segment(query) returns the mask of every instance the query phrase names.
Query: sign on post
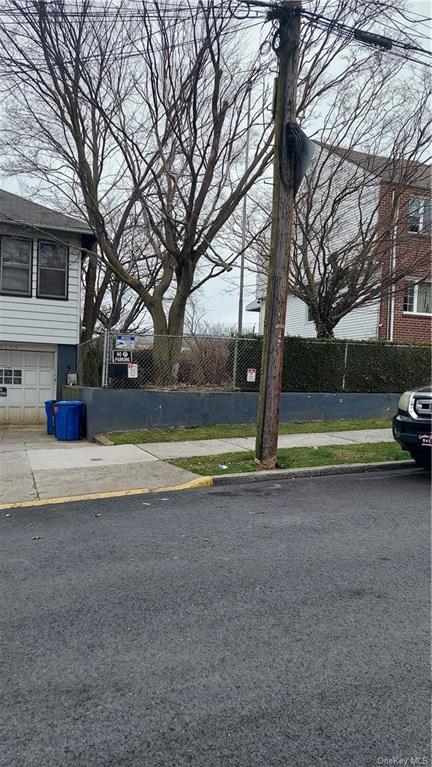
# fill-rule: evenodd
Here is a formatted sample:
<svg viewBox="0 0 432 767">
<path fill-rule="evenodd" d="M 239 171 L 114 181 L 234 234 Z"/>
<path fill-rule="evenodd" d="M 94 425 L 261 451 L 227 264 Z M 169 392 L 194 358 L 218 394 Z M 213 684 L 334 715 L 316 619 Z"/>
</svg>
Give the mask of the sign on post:
<svg viewBox="0 0 432 767">
<path fill-rule="evenodd" d="M 248 368 L 247 371 L 247 382 L 249 382 L 251 383 L 256 381 L 256 368 Z"/>
<path fill-rule="evenodd" d="M 129 363 L 128 366 L 128 378 L 138 378 L 138 364 L 134 363 Z"/>
<path fill-rule="evenodd" d="M 126 364 L 132 362 L 132 352 L 129 350 L 115 349 L 112 353 L 112 362 L 118 364 L 122 364 L 120 363 Z"/>
<path fill-rule="evenodd" d="M 115 349 L 125 349 L 132 350 L 134 347 L 135 339 L 135 335 L 125 335 L 116 335 Z"/>
</svg>

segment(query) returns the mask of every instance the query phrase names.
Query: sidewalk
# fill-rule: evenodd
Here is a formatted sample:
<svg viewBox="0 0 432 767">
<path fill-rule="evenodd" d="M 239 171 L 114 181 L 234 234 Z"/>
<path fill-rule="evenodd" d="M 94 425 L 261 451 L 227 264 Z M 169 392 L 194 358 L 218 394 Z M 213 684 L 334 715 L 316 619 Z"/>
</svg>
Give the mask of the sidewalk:
<svg viewBox="0 0 432 767">
<path fill-rule="evenodd" d="M 43 429 L 35 427 L 31 429 L 0 428 L 0 504 L 126 490 L 147 488 L 151 490 L 185 483 L 196 478 L 195 474 L 166 463 L 135 446 L 129 445 L 105 447 L 82 440 L 78 442 L 59 442 L 53 437 L 46 435 Z"/>
<path fill-rule="evenodd" d="M 214 455 L 226 453 L 241 452 L 255 449 L 255 437 L 240 438 L 234 438 L 189 441 L 179 442 L 147 443 L 135 445 L 140 449 L 161 460 L 168 460 L 172 459 Z M 393 441 L 392 429 L 373 429 L 368 430 L 310 433 L 283 435 L 278 438 L 278 448 L 303 447 L 317 447 L 323 445 L 352 444 L 362 444 L 378 442 Z"/>
<path fill-rule="evenodd" d="M 84 441 L 62 443 L 47 435 L 38 427 L 30 428 L 7 427 L 0 430 L 0 504 L 94 493 L 147 488 L 151 490 L 183 484 L 197 478 L 195 474 L 165 462 L 170 459 L 254 450 L 254 438 L 233 438 L 164 443 L 149 443 L 137 445 L 102 446 Z M 391 429 L 368 430 L 284 435 L 279 438 L 279 447 L 317 447 L 323 445 L 354 444 L 393 441 Z"/>
</svg>

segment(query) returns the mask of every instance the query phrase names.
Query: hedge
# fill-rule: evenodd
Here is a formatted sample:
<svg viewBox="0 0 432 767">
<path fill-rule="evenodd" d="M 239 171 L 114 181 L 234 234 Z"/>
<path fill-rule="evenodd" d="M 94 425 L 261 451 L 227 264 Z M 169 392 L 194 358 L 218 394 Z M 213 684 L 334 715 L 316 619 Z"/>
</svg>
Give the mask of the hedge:
<svg viewBox="0 0 432 767">
<path fill-rule="evenodd" d="M 288 336 L 285 340 L 282 390 L 305 392 L 358 392 L 397 393 L 411 388 L 431 384 L 431 347 L 426 345 L 406 344 L 374 341 L 370 342 L 359 342 L 347 340 L 322 340 Z M 241 339 L 238 344 L 236 386 L 243 391 L 257 391 L 259 387 L 261 365 L 262 337 Z M 231 339 L 228 369 L 232 375 L 234 362 L 235 339 Z M 256 382 L 247 382 L 247 368 L 256 368 Z"/>
</svg>

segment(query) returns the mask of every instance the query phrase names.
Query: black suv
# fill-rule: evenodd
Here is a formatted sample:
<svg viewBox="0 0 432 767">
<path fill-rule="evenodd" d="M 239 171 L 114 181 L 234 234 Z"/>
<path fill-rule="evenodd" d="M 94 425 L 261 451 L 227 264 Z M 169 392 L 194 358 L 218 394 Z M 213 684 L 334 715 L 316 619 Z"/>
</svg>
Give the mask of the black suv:
<svg viewBox="0 0 432 767">
<path fill-rule="evenodd" d="M 432 420 L 432 386 L 405 392 L 400 398 L 398 406 L 398 413 L 393 418 L 393 436 L 403 449 L 409 452 L 414 460 L 422 467 L 430 470 L 431 466 L 432 440 L 431 428 Z"/>
</svg>

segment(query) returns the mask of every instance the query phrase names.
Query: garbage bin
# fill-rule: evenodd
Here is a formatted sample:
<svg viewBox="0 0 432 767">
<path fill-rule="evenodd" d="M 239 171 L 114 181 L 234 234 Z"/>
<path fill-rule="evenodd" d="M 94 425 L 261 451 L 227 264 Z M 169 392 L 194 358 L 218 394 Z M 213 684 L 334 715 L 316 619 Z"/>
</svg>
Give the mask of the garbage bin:
<svg viewBox="0 0 432 767">
<path fill-rule="evenodd" d="M 55 424 L 55 431 L 57 439 L 61 441 L 68 441 L 79 440 L 81 436 L 82 426 L 83 402 L 76 400 L 68 401 L 57 401 L 54 406 Z"/>
<path fill-rule="evenodd" d="M 54 407 L 56 400 L 49 400 L 45 402 L 46 422 L 46 426 L 47 434 L 51 435 L 55 435 L 55 432 Z"/>
</svg>

